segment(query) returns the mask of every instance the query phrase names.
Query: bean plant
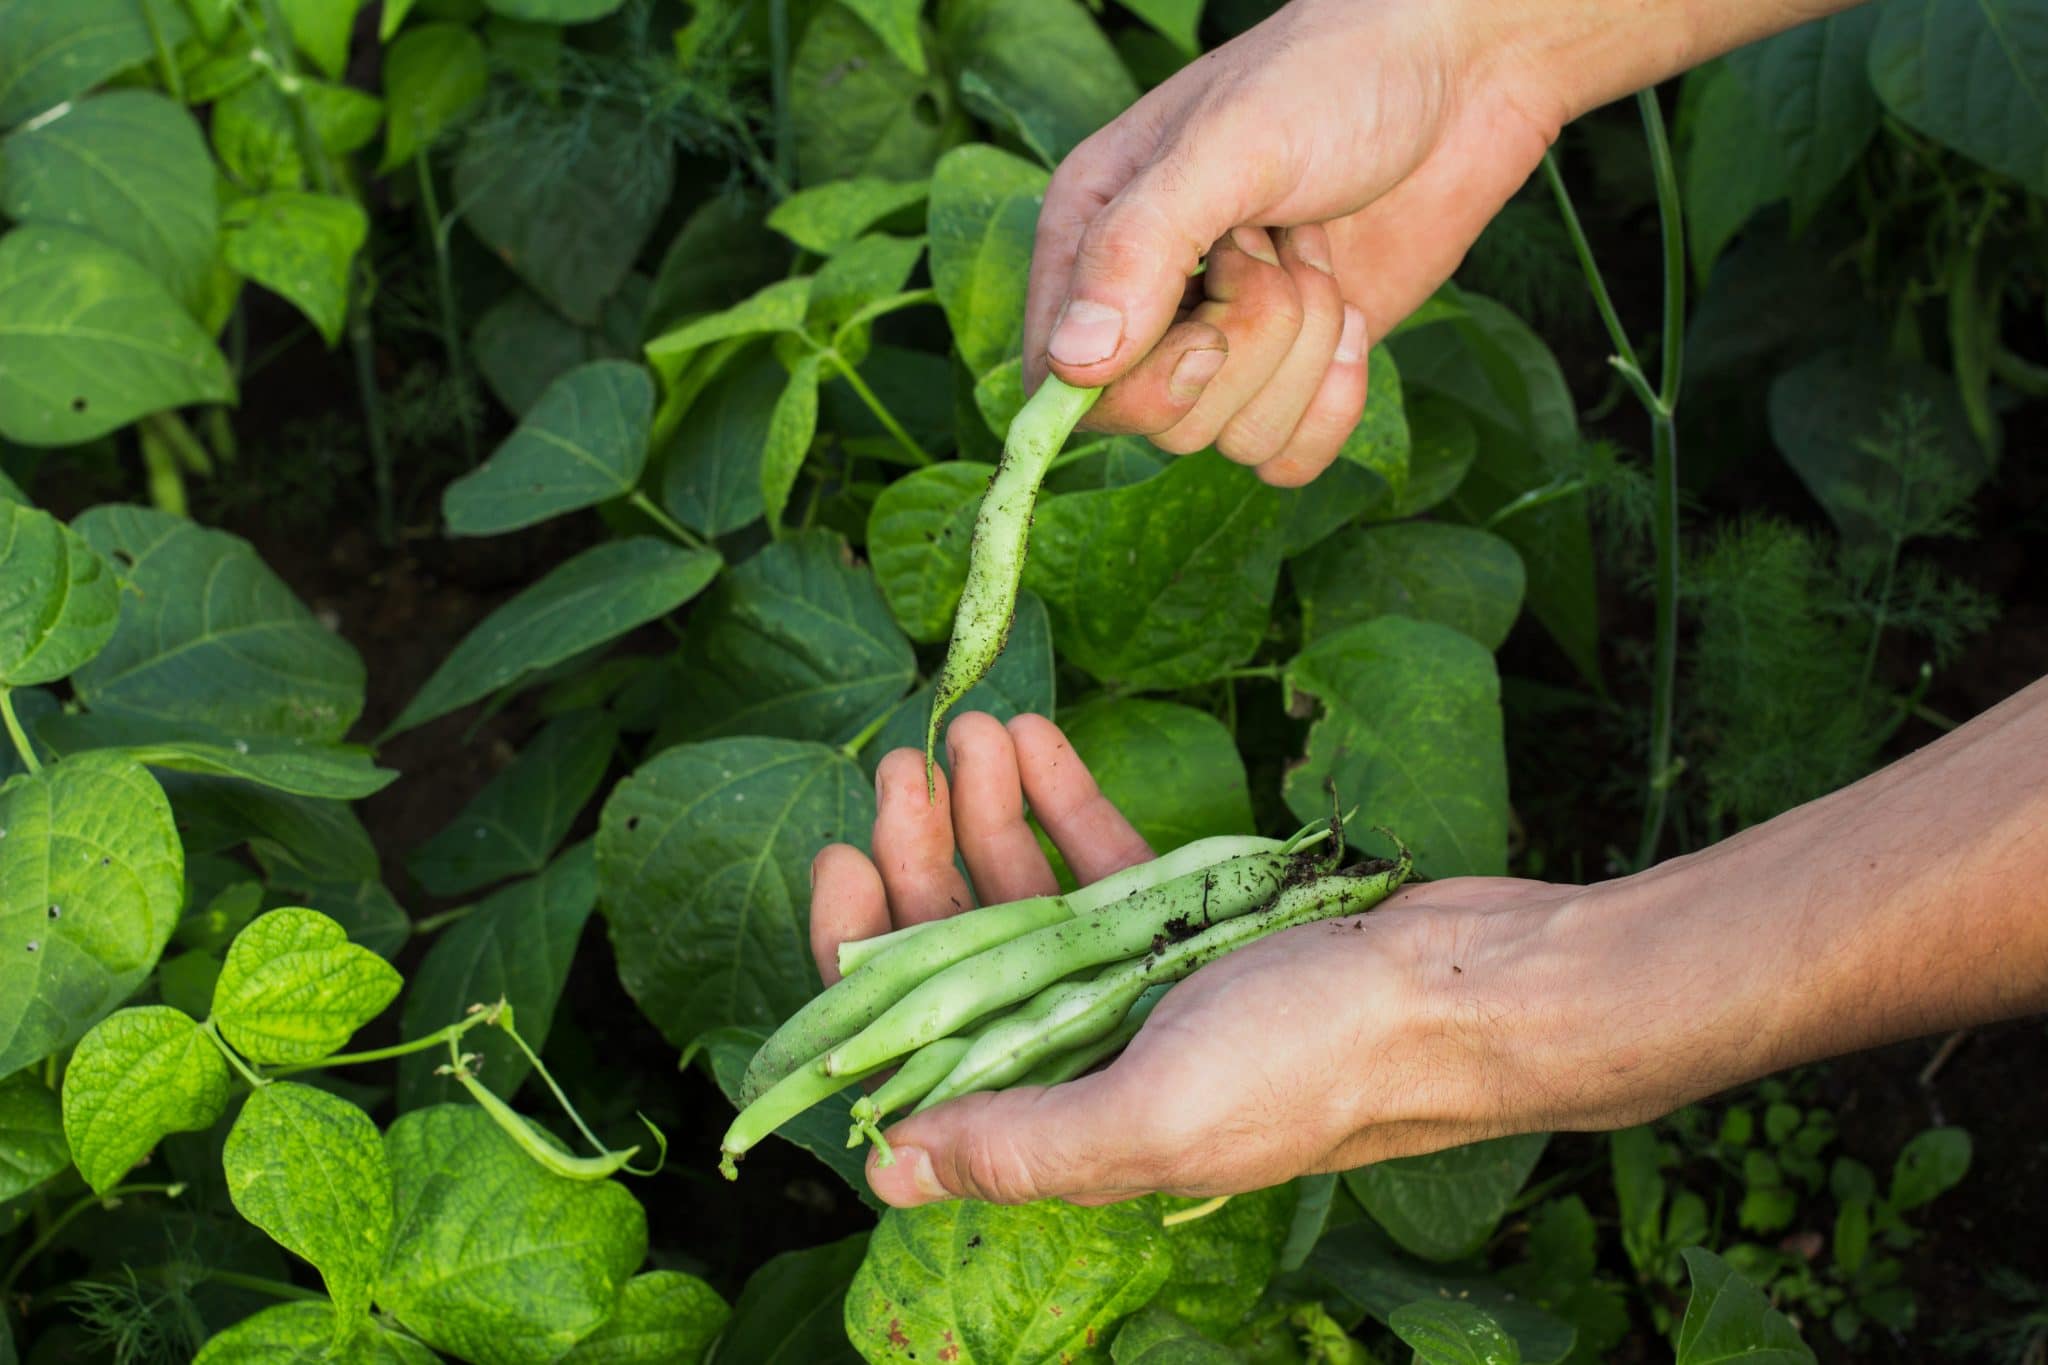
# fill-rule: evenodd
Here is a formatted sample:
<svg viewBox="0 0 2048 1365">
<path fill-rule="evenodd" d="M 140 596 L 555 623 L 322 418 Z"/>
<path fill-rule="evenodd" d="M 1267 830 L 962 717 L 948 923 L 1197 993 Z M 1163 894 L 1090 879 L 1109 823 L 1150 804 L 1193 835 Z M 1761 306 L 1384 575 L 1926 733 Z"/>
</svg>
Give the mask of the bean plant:
<svg viewBox="0 0 2048 1365">
<path fill-rule="evenodd" d="M 1410 875 L 1608 876 L 1703 844 L 1875 767 L 1907 721 L 1948 725 L 1926 694 L 1992 609 L 1935 565 L 1998 466 L 2007 409 L 2048 390 L 2022 319 L 2038 316 L 2048 125 L 2031 96 L 2048 2 L 1874 3 L 1743 50 L 1568 136 L 1460 275 L 1372 350 L 1369 403 L 1334 466 L 1306 491 L 1277 491 L 1214 452 L 1170 460 L 1139 439 L 1078 432 L 1093 395 L 1051 381 L 1027 397 L 1019 348 L 1034 225 L 1053 165 L 1148 88 L 1267 12 L 1258 0 L 0 0 L 0 1361 L 1066 1361 L 1371 1362 L 1805 1361 L 1914 1337 L 1915 1222 L 1970 1173 L 1969 1135 L 1938 1125 L 1873 1165 L 1796 1077 L 1601 1139 L 1524 1134 L 1216 1200 L 881 1209 L 862 1171 L 892 1116 L 980 1087 L 1060 1082 L 1111 1060 L 1181 974 L 1293 916 L 1358 911 Z M 810 956 L 806 868 L 825 843 L 869 839 L 876 766 L 964 710 L 1051 716 L 1161 858 L 1122 875 L 845 948 L 829 993 Z M 423 543 L 519 566 L 393 705 L 370 706 L 365 661 L 315 594 L 265 564 L 262 511 L 290 500 L 296 526 L 363 522 L 394 563 Z M 506 739 L 504 761 L 395 849 L 374 842 L 359 808 L 484 734 Z M 755 1263 L 692 1233 L 742 1197 L 846 1231 Z M 1695 499 L 1709 459 L 1788 476 L 1812 512 L 1707 524 Z M 368 458 L 364 490 L 265 428 L 282 394 Z M 1611 227 L 1657 223 L 1653 306 L 1628 297 Z M 1551 780 L 1569 736 L 1609 737 L 1624 761 L 1584 784 Z M 1615 358 L 1606 375 L 1568 367 L 1572 329 Z M 1252 871 L 1234 908 L 1212 900 L 1220 867 Z M 1184 933 L 1190 887 L 1215 921 Z"/>
</svg>

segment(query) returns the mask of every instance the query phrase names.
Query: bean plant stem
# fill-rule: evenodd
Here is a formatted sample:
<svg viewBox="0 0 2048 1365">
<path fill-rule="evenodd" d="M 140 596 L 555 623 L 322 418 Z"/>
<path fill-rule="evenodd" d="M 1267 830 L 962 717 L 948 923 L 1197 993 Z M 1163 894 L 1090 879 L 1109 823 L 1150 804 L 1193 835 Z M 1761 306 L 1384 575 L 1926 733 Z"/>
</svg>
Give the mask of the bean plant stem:
<svg viewBox="0 0 2048 1365">
<path fill-rule="evenodd" d="M 769 18 L 771 53 L 771 86 L 775 131 L 774 165 L 778 178 L 785 187 L 793 182 L 793 120 L 789 90 L 790 44 L 788 0 L 769 0 Z"/>
<path fill-rule="evenodd" d="M 911 696 L 900 700 L 877 715 L 840 748 L 848 758 L 855 758 L 877 736 L 890 720 L 917 696 L 914 691 Z"/>
<path fill-rule="evenodd" d="M 629 496 L 629 502 L 671 537 L 694 549 L 706 550 L 711 547 L 703 538 L 690 531 L 675 520 L 641 490 L 635 489 Z"/>
<path fill-rule="evenodd" d="M 281 1299 L 299 1301 L 325 1301 L 326 1297 L 323 1293 L 279 1280 L 207 1267 L 204 1273 L 205 1281 L 265 1294 Z"/>
<path fill-rule="evenodd" d="M 1229 1201 L 1232 1196 L 1225 1195 L 1215 1197 L 1197 1205 L 1163 1215 L 1161 1221 L 1163 1227 L 1173 1227 L 1204 1218 L 1221 1210 Z"/>
<path fill-rule="evenodd" d="M 414 156 L 422 209 L 428 221 L 428 233 L 433 249 L 441 334 L 451 383 L 456 385 L 465 454 L 473 467 L 478 459 L 475 411 L 464 361 L 458 320 L 459 316 L 450 260 L 447 226 L 441 214 L 426 146 L 422 145 Z"/>
<path fill-rule="evenodd" d="M 12 689 L 0 684 L 0 720 L 4 720 L 5 729 L 26 770 L 31 773 L 39 772 L 42 766 L 16 713 L 12 699 Z"/>
<path fill-rule="evenodd" d="M 253 1070 L 220 1035 L 216 1022 L 209 1018 L 201 1027 L 202 1032 L 208 1037 L 235 1071 L 254 1089 L 260 1089 L 270 1083 L 269 1079 Z"/>
<path fill-rule="evenodd" d="M 271 1068 L 273 1075 L 280 1076 L 329 1067 L 373 1063 L 427 1050 L 459 1038 L 474 1027 L 486 1021 L 484 1013 L 478 1012 L 419 1039 L 376 1049 L 335 1054 L 309 1062 L 279 1065 Z"/>
<path fill-rule="evenodd" d="M 118 1186 L 104 1195 L 88 1194 L 81 1197 L 50 1222 L 10 1266 L 4 1278 L 0 1278 L 0 1299 L 7 1296 L 21 1274 L 37 1255 L 48 1248 L 68 1225 L 96 1205 L 108 1205 L 124 1197 L 148 1193 L 161 1193 L 173 1198 L 182 1194 L 187 1186 L 182 1182 L 167 1183 L 141 1183 Z"/>
<path fill-rule="evenodd" d="M 933 457 L 912 437 L 859 373 L 836 348 L 825 348 L 823 354 L 827 361 L 846 381 L 885 429 L 919 467 L 933 463 Z"/>
</svg>

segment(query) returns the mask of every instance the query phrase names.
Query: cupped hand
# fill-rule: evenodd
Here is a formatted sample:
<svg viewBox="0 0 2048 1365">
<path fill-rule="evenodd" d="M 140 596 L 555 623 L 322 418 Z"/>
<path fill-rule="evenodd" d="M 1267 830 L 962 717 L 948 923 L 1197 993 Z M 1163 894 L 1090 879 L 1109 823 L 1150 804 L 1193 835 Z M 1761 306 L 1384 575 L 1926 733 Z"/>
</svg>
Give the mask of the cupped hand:
<svg viewBox="0 0 2048 1365">
<path fill-rule="evenodd" d="M 1370 914 L 1289 929 L 1206 966 L 1168 992 L 1131 1045 L 1108 1067 L 1064 1085 L 969 1096 L 904 1120 L 887 1131 L 899 1160 L 884 1169 L 871 1157 L 868 1176 L 879 1196 L 900 1207 L 960 1196 L 1012 1204 L 1056 1197 L 1093 1204 L 1159 1191 L 1202 1196 L 1264 1188 L 1289 1178 L 1546 1126 L 1546 1090 L 1519 1077 L 1519 1063 L 1501 1047 L 1503 1017 L 1519 1008 L 1509 961 L 1539 979 L 1545 954 L 1535 947 L 1550 910 L 1569 902 L 1579 888 L 1478 877 L 1408 888 Z M 826 848 L 813 864 L 812 947 L 829 982 L 839 942 L 1057 888 L 1053 872 L 1024 818 L 1028 807 L 1084 883 L 1152 856 L 1142 838 L 1106 798 L 1057 727 L 1043 717 L 1023 716 L 1007 725 L 978 712 L 957 718 L 946 738 L 953 783 L 927 802 L 920 754 L 893 752 L 880 765 L 873 860 L 846 844 Z"/>
<path fill-rule="evenodd" d="M 1366 402 L 1366 351 L 1447 279 L 1484 226 L 1535 169 L 1570 111 L 1550 90 L 1501 76 L 1520 69 L 1500 56 L 1512 46 L 1503 18 L 1522 6 L 1441 4 L 1441 0 L 1295 0 L 1265 22 L 1184 68 L 1074 150 L 1054 173 L 1038 225 L 1023 340 L 1028 379 L 1034 385 L 1049 367 L 1070 383 L 1109 387 L 1086 421 L 1093 430 L 1143 434 L 1173 454 L 1215 447 L 1280 486 L 1305 484 L 1333 460 Z"/>
</svg>

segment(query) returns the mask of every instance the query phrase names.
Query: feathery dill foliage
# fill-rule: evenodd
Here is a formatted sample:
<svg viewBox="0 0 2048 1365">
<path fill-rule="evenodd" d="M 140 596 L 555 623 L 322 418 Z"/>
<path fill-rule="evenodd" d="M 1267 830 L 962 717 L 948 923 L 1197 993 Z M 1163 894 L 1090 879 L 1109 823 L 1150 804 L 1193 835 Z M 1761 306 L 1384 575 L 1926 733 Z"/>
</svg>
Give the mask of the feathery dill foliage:
<svg viewBox="0 0 2048 1365">
<path fill-rule="evenodd" d="M 1759 518 L 1724 525 L 1688 567 L 1684 582 L 1696 619 L 1688 688 L 1693 711 L 1686 750 L 1688 767 L 1701 780 L 1710 822 L 1751 825 L 1854 780 L 1871 769 L 1885 734 L 1888 703 L 1862 683 L 1865 639 L 1844 584 L 1819 538 L 1787 523 Z"/>
<path fill-rule="evenodd" d="M 147 1284 L 130 1268 L 124 1267 L 122 1281 L 80 1280 L 66 1289 L 61 1297 L 75 1312 L 82 1335 L 96 1349 L 95 1358 L 109 1359 L 116 1365 L 183 1365 L 192 1360 L 210 1333 L 184 1283 Z"/>
<path fill-rule="evenodd" d="M 1587 311 L 1584 280 L 1567 232 L 1547 192 L 1540 197 L 1521 196 L 1511 200 L 1483 231 L 1458 271 L 1459 284 L 1493 298 L 1539 327 L 1568 328 L 1582 321 Z"/>
</svg>

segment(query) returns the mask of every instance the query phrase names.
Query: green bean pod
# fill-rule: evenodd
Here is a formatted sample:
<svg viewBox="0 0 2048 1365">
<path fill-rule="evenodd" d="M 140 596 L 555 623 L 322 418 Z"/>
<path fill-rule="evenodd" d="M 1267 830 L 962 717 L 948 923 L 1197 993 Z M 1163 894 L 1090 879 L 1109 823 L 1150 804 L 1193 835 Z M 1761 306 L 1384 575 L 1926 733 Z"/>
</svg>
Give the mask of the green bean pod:
<svg viewBox="0 0 2048 1365">
<path fill-rule="evenodd" d="M 1170 988 L 1172 983 L 1163 983 L 1146 988 L 1113 1031 L 1095 1042 L 1054 1055 L 1020 1077 L 1016 1084 L 1024 1086 L 1053 1086 L 1075 1079 L 1125 1047 L 1138 1033 L 1154 1007 Z"/>
<path fill-rule="evenodd" d="M 893 1165 L 893 1155 L 878 1126 L 887 1115 L 917 1102 L 929 1089 L 947 1077 L 972 1044 L 972 1036 L 956 1036 L 937 1040 L 918 1050 L 878 1088 L 856 1100 L 851 1111 L 851 1121 L 846 1144 L 851 1149 L 865 1140 L 873 1142 L 882 1153 L 880 1165 Z"/>
<path fill-rule="evenodd" d="M 939 729 L 949 708 L 986 675 L 1007 641 L 1025 557 L 1032 510 L 1045 473 L 1072 431 L 1100 395 L 1100 389 L 1074 388 L 1050 373 L 1010 423 L 1000 462 L 977 513 L 968 569 L 947 652 L 937 679 L 928 726 L 926 753 L 928 795 L 934 791 L 932 775 Z"/>
<path fill-rule="evenodd" d="M 1031 898 L 931 923 L 876 956 L 862 968 L 816 996 L 786 1022 L 755 1053 L 742 1080 L 738 1095 L 742 1104 L 750 1104 L 805 1063 L 856 1034 L 935 973 L 1021 935 L 1072 919 L 1070 908 L 1060 896 Z"/>
<path fill-rule="evenodd" d="M 772 1132 L 814 1106 L 874 1073 L 833 1077 L 816 1064 L 794 1069 L 750 1103 L 735 1118 L 721 1141 L 720 1172 L 729 1180 L 737 1180 L 736 1162 Z"/>
<path fill-rule="evenodd" d="M 1073 974 L 1152 951 L 1205 925 L 1251 911 L 1271 899 L 1286 883 L 1317 869 L 1318 853 L 1267 851 L 1225 860 L 1125 898 L 1091 917 L 1056 923 L 1016 937 L 945 968 L 896 1001 L 857 1034 L 832 1049 L 824 1064 L 833 1075 L 847 1075 L 880 1067 L 1001 1008 L 1029 998 L 1047 986 Z"/>
<path fill-rule="evenodd" d="M 1065 895 L 1066 905 L 1074 917 L 1092 914 L 1125 897 L 1233 856 L 1285 849 L 1290 842 L 1254 836 L 1211 836 L 1188 844 L 1152 860 L 1129 867 Z M 876 956 L 943 921 L 929 921 L 861 940 L 849 940 L 839 945 L 836 961 L 842 976 L 849 975 L 873 961 Z"/>
<path fill-rule="evenodd" d="M 1037 1001 L 982 1032 L 949 1076 L 925 1094 L 918 1111 L 966 1094 L 1009 1086 L 1059 1054 L 1108 1038 L 1148 988 L 1180 980 L 1214 959 L 1267 935 L 1305 923 L 1370 909 L 1403 884 L 1412 866 L 1405 850 L 1399 860 L 1317 878 L 1285 889 L 1262 909 L 1221 923 L 1106 970 L 1090 981 L 1062 983 L 1048 992 L 1042 1008 Z"/>
</svg>

